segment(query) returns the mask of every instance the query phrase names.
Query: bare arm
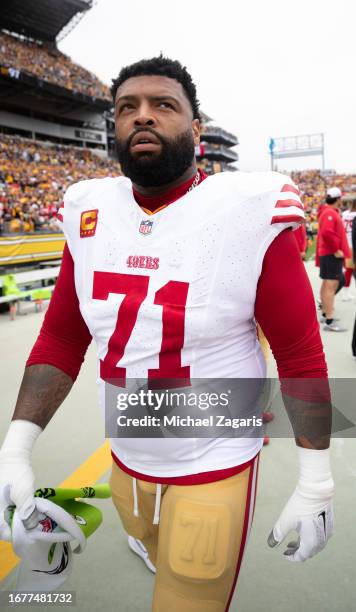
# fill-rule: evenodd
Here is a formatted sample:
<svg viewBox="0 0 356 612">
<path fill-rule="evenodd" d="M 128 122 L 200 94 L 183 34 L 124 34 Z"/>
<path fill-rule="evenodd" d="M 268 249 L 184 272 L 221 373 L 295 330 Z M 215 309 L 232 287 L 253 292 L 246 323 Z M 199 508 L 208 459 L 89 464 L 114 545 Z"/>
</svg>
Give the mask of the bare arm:
<svg viewBox="0 0 356 612">
<path fill-rule="evenodd" d="M 74 266 L 72 258 L 66 244 L 64 251 L 61 268 L 57 283 L 38 338 L 27 361 L 14 413 L 13 420 L 27 420 L 39 425 L 43 430 L 51 419 L 70 391 L 78 374 L 88 346 L 91 340 L 91 335 L 82 317 L 75 288 L 74 277 Z"/>
<path fill-rule="evenodd" d="M 299 254 L 296 242 L 291 231 L 285 230 L 273 241 L 266 254 L 256 296 L 255 315 L 266 336 L 276 360 L 281 384 L 282 398 L 292 425 L 297 445 L 308 449 L 324 449 L 329 447 L 331 428 L 331 405 L 326 363 L 320 336 L 312 290 Z"/>
<path fill-rule="evenodd" d="M 67 245 L 64 250 L 60 273 L 38 337 L 27 361 L 17 400 L 13 418 L 0 450 L 0 504 L 4 500 L 3 491 L 9 491 L 11 501 L 15 505 L 26 528 L 34 528 L 38 521 L 34 501 L 35 479 L 31 464 L 31 454 L 37 439 L 67 396 L 78 374 L 88 346 L 91 340 L 91 335 L 81 314 L 74 279 L 74 264 Z"/>
<path fill-rule="evenodd" d="M 25 369 L 16 404 L 12 420 L 18 419 L 31 421 L 44 429 L 66 397 L 74 384 L 72 378 L 67 374 L 61 370 L 51 365 L 43 364 L 29 366 Z"/>
</svg>

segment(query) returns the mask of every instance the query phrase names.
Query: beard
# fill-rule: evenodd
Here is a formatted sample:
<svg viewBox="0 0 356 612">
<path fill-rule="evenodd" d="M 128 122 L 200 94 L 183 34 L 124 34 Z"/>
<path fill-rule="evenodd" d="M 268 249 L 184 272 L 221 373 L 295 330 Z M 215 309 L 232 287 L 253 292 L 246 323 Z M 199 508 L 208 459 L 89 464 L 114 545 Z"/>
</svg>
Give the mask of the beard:
<svg viewBox="0 0 356 612">
<path fill-rule="evenodd" d="M 128 139 L 124 141 L 116 139 L 116 150 L 119 162 L 123 173 L 126 177 L 130 178 L 132 182 L 143 187 L 159 187 L 172 182 L 179 178 L 191 165 L 194 159 L 195 149 L 193 135 L 190 129 L 184 132 L 172 139 L 164 138 L 149 127 L 144 129 L 135 131 Z M 161 151 L 158 155 L 154 153 L 142 153 L 135 156 L 131 155 L 130 146 L 133 137 L 138 131 L 148 131 L 154 134 L 159 140 L 161 144 Z"/>
</svg>

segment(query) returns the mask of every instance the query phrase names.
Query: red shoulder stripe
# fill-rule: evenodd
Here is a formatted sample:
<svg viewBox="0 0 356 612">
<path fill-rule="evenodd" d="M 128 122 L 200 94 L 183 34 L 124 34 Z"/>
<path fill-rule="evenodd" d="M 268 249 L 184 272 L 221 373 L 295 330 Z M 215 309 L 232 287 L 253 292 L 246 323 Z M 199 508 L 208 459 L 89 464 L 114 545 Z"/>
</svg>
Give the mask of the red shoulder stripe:
<svg viewBox="0 0 356 612">
<path fill-rule="evenodd" d="M 297 195 L 300 195 L 300 193 L 299 189 L 294 186 L 289 184 L 285 184 L 282 188 L 281 192 L 291 192 Z"/>
<path fill-rule="evenodd" d="M 284 215 L 286 216 L 281 215 L 272 217 L 271 224 L 278 223 L 301 222 L 305 222 L 305 219 L 298 215 L 292 214 L 290 215 Z"/>
<path fill-rule="evenodd" d="M 285 200 L 278 200 L 276 204 L 275 208 L 287 208 L 293 206 L 298 208 L 304 211 L 304 209 L 303 205 L 300 201 L 292 199 L 289 199 Z"/>
</svg>

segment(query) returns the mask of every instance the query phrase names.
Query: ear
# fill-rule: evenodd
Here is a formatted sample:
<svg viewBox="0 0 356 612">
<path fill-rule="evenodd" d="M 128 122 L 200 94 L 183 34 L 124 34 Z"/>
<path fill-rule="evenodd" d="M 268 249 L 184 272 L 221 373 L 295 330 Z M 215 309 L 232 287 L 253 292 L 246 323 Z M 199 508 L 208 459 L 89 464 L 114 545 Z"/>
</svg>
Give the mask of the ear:
<svg viewBox="0 0 356 612">
<path fill-rule="evenodd" d="M 201 127 L 199 119 L 194 119 L 192 122 L 192 128 L 194 140 L 194 142 L 196 146 L 200 144 L 200 141 Z"/>
</svg>

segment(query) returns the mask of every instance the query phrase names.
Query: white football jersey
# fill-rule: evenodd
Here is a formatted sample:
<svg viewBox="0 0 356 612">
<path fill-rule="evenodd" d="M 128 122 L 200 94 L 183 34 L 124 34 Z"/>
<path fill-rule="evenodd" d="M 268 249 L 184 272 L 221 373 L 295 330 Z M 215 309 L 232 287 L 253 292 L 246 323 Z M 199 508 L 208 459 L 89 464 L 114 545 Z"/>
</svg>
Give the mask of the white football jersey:
<svg viewBox="0 0 356 612">
<path fill-rule="evenodd" d="M 352 228 L 353 220 L 356 216 L 356 211 L 353 211 L 347 210 L 342 213 L 342 217 L 346 233 L 349 246 L 352 248 Z"/>
<path fill-rule="evenodd" d="M 218 173 L 207 178 L 193 190 L 154 215 L 145 214 L 134 199 L 131 180 L 124 177 L 86 180 L 72 185 L 67 191 L 59 214 L 75 268 L 75 282 L 81 313 L 97 345 L 101 404 L 104 408 L 104 380 L 112 378 L 260 378 L 266 375 L 265 363 L 256 334 L 254 307 L 257 286 L 265 253 L 275 237 L 287 227 L 297 227 L 304 216 L 298 190 L 289 177 L 274 172 L 258 173 Z M 143 474 L 159 477 L 174 477 L 234 467 L 254 457 L 262 446 L 262 439 L 240 438 L 112 438 L 112 452 L 129 468 Z"/>
</svg>

